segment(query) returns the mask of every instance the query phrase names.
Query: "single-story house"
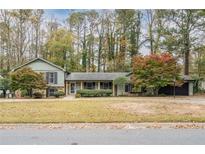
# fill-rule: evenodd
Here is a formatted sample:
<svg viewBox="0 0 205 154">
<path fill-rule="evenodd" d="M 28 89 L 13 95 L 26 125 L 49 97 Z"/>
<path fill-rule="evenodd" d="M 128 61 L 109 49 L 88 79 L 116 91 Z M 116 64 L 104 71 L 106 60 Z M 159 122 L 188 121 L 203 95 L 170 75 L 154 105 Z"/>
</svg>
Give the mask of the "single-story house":
<svg viewBox="0 0 205 154">
<path fill-rule="evenodd" d="M 66 75 L 65 84 L 66 82 L 66 94 L 75 94 L 77 90 L 84 89 L 110 89 L 113 91 L 113 95 L 119 95 L 123 92 L 122 91 L 124 92 L 124 87 L 123 90 L 120 86 L 114 85 L 114 80 L 119 77 L 125 77 L 129 74 L 126 72 L 114 72 L 110 73 L 106 72 L 71 72 Z"/>
<path fill-rule="evenodd" d="M 124 94 L 128 93 L 132 91 L 132 86 L 129 84 L 127 84 L 123 87 L 114 84 L 114 80 L 119 77 L 130 77 L 130 73 L 126 72 L 72 72 L 67 72 L 62 68 L 42 58 L 36 58 L 20 66 L 14 68 L 10 71 L 15 71 L 24 67 L 29 67 L 34 71 L 43 73 L 48 87 L 44 92 L 46 96 L 53 96 L 56 91 L 64 91 L 65 95 L 69 95 L 76 94 L 77 90 L 82 89 L 111 89 L 113 93 L 114 96 L 117 96 L 123 93 Z M 185 85 L 181 87 L 183 88 L 178 87 L 178 89 L 176 89 L 176 96 L 177 94 L 188 95 L 193 95 L 193 83 L 189 80 L 185 80 Z M 165 89 L 160 89 L 160 92 L 162 92 L 167 95 L 172 94 L 170 88 L 169 87 L 165 87 Z M 170 92 L 166 92 L 169 91 L 170 90 Z M 169 90 L 166 89 L 168 88 Z M 186 92 L 181 92 L 184 91 Z"/>
</svg>

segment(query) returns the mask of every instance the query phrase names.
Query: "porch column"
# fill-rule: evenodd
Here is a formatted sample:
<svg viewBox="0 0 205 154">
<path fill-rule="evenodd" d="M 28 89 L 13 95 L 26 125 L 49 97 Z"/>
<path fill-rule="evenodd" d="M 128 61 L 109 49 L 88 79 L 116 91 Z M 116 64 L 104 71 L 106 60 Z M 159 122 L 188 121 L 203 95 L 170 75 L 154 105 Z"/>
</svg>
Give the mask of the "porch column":
<svg viewBox="0 0 205 154">
<path fill-rule="evenodd" d="M 71 85 L 69 81 L 68 86 L 68 94 L 70 94 L 70 89 Z"/>
<path fill-rule="evenodd" d="M 66 82 L 66 95 L 68 95 L 70 91 L 70 83 L 68 82 Z"/>
<path fill-rule="evenodd" d="M 98 81 L 98 89 L 100 89 L 100 81 Z"/>
<path fill-rule="evenodd" d="M 65 95 L 68 95 L 68 84 L 66 80 L 65 83 Z"/>
<path fill-rule="evenodd" d="M 188 85 L 189 85 L 188 90 L 188 94 L 189 96 L 193 96 L 193 82 L 190 82 L 189 80 Z"/>
<path fill-rule="evenodd" d="M 82 91 L 83 87 L 83 81 L 79 82 L 81 83 L 81 87 L 80 87 Z"/>
<path fill-rule="evenodd" d="M 115 86 L 113 80 L 112 82 L 112 88 L 113 96 L 115 96 Z"/>
</svg>

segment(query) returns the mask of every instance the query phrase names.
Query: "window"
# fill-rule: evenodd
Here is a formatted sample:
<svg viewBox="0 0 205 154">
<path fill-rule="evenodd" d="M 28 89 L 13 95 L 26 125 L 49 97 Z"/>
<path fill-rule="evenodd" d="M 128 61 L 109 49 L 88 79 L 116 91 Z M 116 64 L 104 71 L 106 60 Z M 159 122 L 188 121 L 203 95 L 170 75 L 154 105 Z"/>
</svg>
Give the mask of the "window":
<svg viewBox="0 0 205 154">
<path fill-rule="evenodd" d="M 54 95 L 57 90 L 54 88 L 49 88 L 48 91 L 49 96 L 54 96 Z"/>
<path fill-rule="evenodd" d="M 80 82 L 76 82 L 76 90 L 80 90 L 81 88 L 81 83 Z"/>
<path fill-rule="evenodd" d="M 130 84 L 125 84 L 125 92 L 132 92 L 132 85 Z"/>
<path fill-rule="evenodd" d="M 100 82 L 100 89 L 112 89 L 112 82 Z"/>
<path fill-rule="evenodd" d="M 48 84 L 57 84 L 57 72 L 47 72 L 46 75 L 46 79 Z"/>
<path fill-rule="evenodd" d="M 95 89 L 95 84 L 96 86 L 95 82 L 84 82 L 84 89 Z"/>
<path fill-rule="evenodd" d="M 49 83 L 54 83 L 54 72 L 50 72 L 49 75 Z"/>
</svg>

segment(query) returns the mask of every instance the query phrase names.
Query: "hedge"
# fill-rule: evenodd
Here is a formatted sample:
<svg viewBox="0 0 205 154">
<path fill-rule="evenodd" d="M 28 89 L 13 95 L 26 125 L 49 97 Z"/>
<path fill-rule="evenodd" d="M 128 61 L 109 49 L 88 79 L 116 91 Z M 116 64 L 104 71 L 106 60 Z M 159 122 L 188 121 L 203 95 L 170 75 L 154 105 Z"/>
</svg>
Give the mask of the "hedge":
<svg viewBox="0 0 205 154">
<path fill-rule="evenodd" d="M 54 94 L 55 97 L 58 98 L 65 95 L 66 94 L 62 91 L 56 91 Z"/>
<path fill-rule="evenodd" d="M 33 94 L 34 98 L 37 98 L 35 99 L 39 98 L 43 98 L 43 94 L 40 92 L 36 92 L 34 93 Z"/>
<path fill-rule="evenodd" d="M 80 94 L 81 97 L 96 97 L 111 96 L 112 94 L 112 90 L 108 89 L 100 89 L 96 90 L 82 89 L 84 90 L 79 90 L 78 89 L 77 94 Z"/>
</svg>

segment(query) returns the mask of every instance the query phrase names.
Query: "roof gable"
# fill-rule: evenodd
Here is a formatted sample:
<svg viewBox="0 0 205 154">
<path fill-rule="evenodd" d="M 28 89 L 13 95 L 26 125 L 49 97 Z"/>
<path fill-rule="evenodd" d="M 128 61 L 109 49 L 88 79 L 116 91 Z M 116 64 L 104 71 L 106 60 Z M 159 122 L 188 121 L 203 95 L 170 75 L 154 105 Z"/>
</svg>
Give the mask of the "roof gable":
<svg viewBox="0 0 205 154">
<path fill-rule="evenodd" d="M 28 65 L 37 61 L 41 61 L 56 68 L 64 72 L 65 72 L 65 70 L 59 66 L 54 64 L 55 63 L 49 62 L 49 61 L 42 58 L 36 58 L 32 60 L 27 62 L 27 63 L 24 64 L 16 67 L 11 70 L 11 71 L 15 71 L 19 69 Z"/>
</svg>

